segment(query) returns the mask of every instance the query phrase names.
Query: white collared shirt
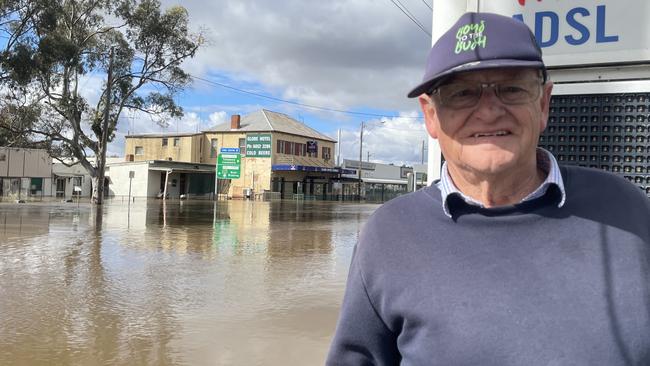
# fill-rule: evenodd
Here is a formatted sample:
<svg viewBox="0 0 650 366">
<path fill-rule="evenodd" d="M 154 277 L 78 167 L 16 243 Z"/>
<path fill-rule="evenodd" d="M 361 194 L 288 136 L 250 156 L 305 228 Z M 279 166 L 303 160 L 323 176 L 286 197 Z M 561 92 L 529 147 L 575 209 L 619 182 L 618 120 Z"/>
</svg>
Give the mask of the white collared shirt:
<svg viewBox="0 0 650 366">
<path fill-rule="evenodd" d="M 543 196 L 547 191 L 549 187 L 553 185 L 557 186 L 561 193 L 561 199 L 557 206 L 562 208 L 566 199 L 566 194 L 559 166 L 553 155 L 547 150 L 537 147 L 537 165 L 543 172 L 547 173 L 547 177 L 538 188 L 521 200 L 520 203 L 532 200 Z M 448 172 L 446 161 L 442 166 L 441 177 L 440 181 L 435 184 L 440 189 L 443 206 L 443 210 L 446 216 L 452 218 L 448 205 L 448 197 L 453 194 L 462 198 L 466 203 L 481 207 L 485 207 L 483 203 L 479 202 L 464 194 L 455 186 Z"/>
</svg>

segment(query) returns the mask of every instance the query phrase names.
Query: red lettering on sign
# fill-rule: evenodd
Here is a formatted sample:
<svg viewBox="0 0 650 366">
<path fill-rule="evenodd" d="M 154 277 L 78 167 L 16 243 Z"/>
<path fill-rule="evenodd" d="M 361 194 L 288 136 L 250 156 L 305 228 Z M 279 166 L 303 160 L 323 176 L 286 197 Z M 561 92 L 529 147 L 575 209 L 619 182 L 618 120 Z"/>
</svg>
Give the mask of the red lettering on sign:
<svg viewBox="0 0 650 366">
<path fill-rule="evenodd" d="M 525 1 L 527 0 L 518 0 L 518 1 L 521 6 L 525 6 Z M 541 2 L 541 0 L 536 0 L 539 2 Z"/>
</svg>

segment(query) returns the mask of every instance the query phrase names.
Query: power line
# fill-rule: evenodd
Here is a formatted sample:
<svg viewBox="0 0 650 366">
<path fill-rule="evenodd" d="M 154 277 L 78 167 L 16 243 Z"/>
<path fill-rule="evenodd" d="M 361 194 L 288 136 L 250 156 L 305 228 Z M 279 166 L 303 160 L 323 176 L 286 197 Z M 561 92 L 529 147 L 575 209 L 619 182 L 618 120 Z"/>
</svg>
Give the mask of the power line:
<svg viewBox="0 0 650 366">
<path fill-rule="evenodd" d="M 335 109 L 307 104 L 287 100 L 249 91 L 238 88 L 214 81 L 192 75 L 189 75 L 194 79 L 202 81 L 209 84 L 219 86 L 228 89 L 262 98 L 307 108 L 331 112 L 339 113 L 362 116 L 376 117 L 397 118 L 418 119 L 422 119 L 422 117 L 414 117 L 390 115 L 377 114 Z"/>
<path fill-rule="evenodd" d="M 431 36 L 428 32 L 424 27 L 402 3 L 398 0 L 391 0 L 392 3 L 405 15 L 424 32 Z"/>
<path fill-rule="evenodd" d="M 395 0 L 404 10 L 408 15 L 410 18 L 414 20 L 417 24 L 421 26 L 421 28 L 424 28 L 424 26 L 417 18 L 414 14 L 410 12 L 408 8 L 399 0 Z"/>
<path fill-rule="evenodd" d="M 403 128 L 385 127 L 383 126 L 379 128 L 381 129 L 392 130 L 396 131 L 409 132 L 422 132 L 426 133 L 426 131 L 424 128 L 420 129 Z"/>
<path fill-rule="evenodd" d="M 390 0 L 395 6 L 415 24 L 426 34 L 430 37 L 432 36 L 430 32 L 427 31 L 424 27 L 408 10 L 399 0 Z"/>
<path fill-rule="evenodd" d="M 423 3 L 432 11 L 433 11 L 432 7 L 425 1 L 427 0 L 422 0 Z"/>
</svg>

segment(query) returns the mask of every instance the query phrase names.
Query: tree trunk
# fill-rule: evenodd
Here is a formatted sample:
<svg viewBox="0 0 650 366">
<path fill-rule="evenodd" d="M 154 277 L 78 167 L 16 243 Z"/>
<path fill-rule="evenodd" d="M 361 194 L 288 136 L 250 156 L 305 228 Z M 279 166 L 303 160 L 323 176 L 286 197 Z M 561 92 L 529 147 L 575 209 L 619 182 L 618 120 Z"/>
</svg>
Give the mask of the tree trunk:
<svg viewBox="0 0 650 366">
<path fill-rule="evenodd" d="M 96 156 L 95 167 L 95 176 L 92 177 L 93 181 L 93 190 L 92 203 L 96 205 L 102 205 L 104 200 L 104 185 L 105 177 L 106 155 L 107 143 L 101 140 L 99 148 L 98 156 Z"/>
<path fill-rule="evenodd" d="M 91 202 L 94 204 L 101 205 L 103 202 L 104 189 L 103 188 L 103 173 L 100 181 L 99 173 L 97 176 L 91 177 L 92 185 L 92 195 Z"/>
<path fill-rule="evenodd" d="M 96 189 L 93 189 L 93 197 L 92 202 L 97 205 L 103 204 L 104 194 L 105 166 L 109 132 L 108 130 L 110 114 L 111 98 L 113 62 L 114 53 L 113 48 L 111 48 L 109 58 L 109 64 L 107 72 L 107 84 L 105 106 L 103 122 L 101 130 L 102 132 L 100 137 L 99 152 L 96 163 L 97 173 L 97 181 Z M 95 190 L 97 194 L 95 195 Z"/>
</svg>

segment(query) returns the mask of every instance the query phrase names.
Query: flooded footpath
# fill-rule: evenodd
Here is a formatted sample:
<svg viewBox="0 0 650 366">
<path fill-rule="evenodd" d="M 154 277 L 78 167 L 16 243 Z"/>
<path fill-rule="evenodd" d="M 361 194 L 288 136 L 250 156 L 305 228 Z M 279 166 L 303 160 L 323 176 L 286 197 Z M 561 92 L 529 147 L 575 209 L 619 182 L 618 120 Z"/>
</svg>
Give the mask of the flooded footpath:
<svg viewBox="0 0 650 366">
<path fill-rule="evenodd" d="M 311 201 L 254 202 L 250 201 L 189 202 L 136 201 L 130 205 L 120 201 L 108 201 L 101 210 L 84 203 L 0 203 L 0 365 L 322 365 L 335 327 L 351 255 L 361 226 L 378 205 Z"/>
</svg>

